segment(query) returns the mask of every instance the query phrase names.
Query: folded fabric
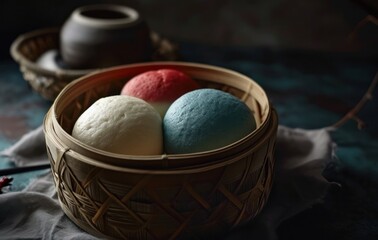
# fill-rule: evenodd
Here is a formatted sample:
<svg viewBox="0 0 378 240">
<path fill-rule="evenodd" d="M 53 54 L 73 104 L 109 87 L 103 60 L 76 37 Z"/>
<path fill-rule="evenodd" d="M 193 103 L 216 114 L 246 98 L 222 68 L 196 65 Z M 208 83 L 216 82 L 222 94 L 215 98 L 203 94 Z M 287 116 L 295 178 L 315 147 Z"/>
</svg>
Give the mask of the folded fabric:
<svg viewBox="0 0 378 240">
<path fill-rule="evenodd" d="M 43 127 L 41 126 L 34 130 L 24 135 L 20 140 L 10 147 L 0 153 L 1 155 L 9 157 L 18 167 L 24 166 L 28 166 L 41 164 L 48 163 L 48 158 L 47 160 L 45 141 L 43 131 Z"/>
<path fill-rule="evenodd" d="M 21 192 L 11 192 L 0 195 L 0 239 L 75 239 L 79 240 L 93 239 L 97 239 L 79 228 L 67 218 L 61 209 L 58 202 L 55 197 L 52 197 L 52 193 L 55 191 L 52 182 L 51 173 L 35 181 L 33 185 Z"/>
<path fill-rule="evenodd" d="M 249 239 L 272 240 L 277 238 L 275 230 L 283 221 L 321 201 L 330 188 L 339 184 L 329 182 L 322 176 L 322 172 L 330 162 L 334 160 L 334 152 L 335 146 L 327 129 L 310 130 L 294 129 L 283 126 L 279 126 L 277 135 L 275 173 L 273 187 L 268 201 L 262 212 L 252 221 L 233 230 L 225 239 Z M 65 216 L 59 205 L 51 175 L 48 173 L 34 180 L 27 188 L 20 192 L 11 192 L 0 195 L 0 239 L 98 239 L 80 229 Z M 41 127 L 23 136 L 21 140 L 0 154 L 7 156 L 19 166 L 23 166 L 48 162 L 42 128 Z"/>
</svg>

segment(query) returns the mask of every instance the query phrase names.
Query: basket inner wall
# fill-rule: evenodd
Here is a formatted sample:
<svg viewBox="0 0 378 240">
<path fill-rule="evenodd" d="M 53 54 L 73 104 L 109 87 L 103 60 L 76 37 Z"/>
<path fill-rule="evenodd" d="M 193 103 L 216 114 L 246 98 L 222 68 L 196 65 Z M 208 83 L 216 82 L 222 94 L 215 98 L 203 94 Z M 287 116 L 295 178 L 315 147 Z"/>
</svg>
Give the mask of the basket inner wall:
<svg viewBox="0 0 378 240">
<path fill-rule="evenodd" d="M 76 90 L 70 92 L 66 91 L 63 95 L 60 102 L 56 103 L 56 110 L 58 121 L 61 126 L 66 132 L 70 134 L 77 119 L 85 110 L 97 100 L 102 97 L 120 94 L 122 88 L 126 82 L 134 76 L 142 72 L 142 70 L 137 71 L 126 71 L 114 72 L 112 76 L 100 76 L 86 79 L 82 84 L 78 82 L 75 86 Z M 246 103 L 253 113 L 258 127 L 265 121 L 266 121 L 270 107 L 265 95 L 260 89 L 251 87 L 251 85 L 242 81 L 238 82 L 235 86 L 221 82 L 216 79 L 205 80 L 199 76 L 188 71 L 185 72 L 190 75 L 191 75 L 194 80 L 197 81 L 202 88 L 212 88 L 221 90 L 229 93 L 237 97 Z M 223 77 L 227 83 L 227 77 L 231 78 L 236 76 L 226 76 Z"/>
<path fill-rule="evenodd" d="M 30 36 L 29 35 L 22 39 L 20 39 L 20 44 L 18 47 L 19 52 L 29 60 L 33 62 L 37 60 L 42 54 L 49 50 L 54 49 L 58 49 L 58 38 L 57 31 L 49 31 L 51 32 L 46 31 L 44 35 L 40 34 L 38 33 L 40 32 L 35 33 Z"/>
</svg>

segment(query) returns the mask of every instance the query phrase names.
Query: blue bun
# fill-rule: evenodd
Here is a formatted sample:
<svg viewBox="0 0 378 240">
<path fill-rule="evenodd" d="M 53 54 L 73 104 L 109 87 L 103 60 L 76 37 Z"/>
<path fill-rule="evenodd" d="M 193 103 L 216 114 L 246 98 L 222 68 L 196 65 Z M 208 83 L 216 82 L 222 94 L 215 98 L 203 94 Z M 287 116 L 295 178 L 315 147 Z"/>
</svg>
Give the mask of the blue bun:
<svg viewBox="0 0 378 240">
<path fill-rule="evenodd" d="M 244 137 L 256 128 L 256 123 L 251 111 L 246 104 L 231 94 L 219 90 L 211 89 L 199 89 L 185 94 L 172 103 L 163 120 L 163 128 L 165 152 L 170 154 L 191 153 L 211 150 L 228 145 Z"/>
</svg>

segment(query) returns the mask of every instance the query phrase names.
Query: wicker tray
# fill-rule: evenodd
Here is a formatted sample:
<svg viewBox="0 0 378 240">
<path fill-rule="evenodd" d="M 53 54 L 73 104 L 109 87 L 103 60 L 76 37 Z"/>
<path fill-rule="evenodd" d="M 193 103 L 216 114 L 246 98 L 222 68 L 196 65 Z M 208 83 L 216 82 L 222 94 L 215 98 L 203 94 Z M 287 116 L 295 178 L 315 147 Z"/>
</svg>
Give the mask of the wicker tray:
<svg viewBox="0 0 378 240">
<path fill-rule="evenodd" d="M 90 69 L 82 70 L 64 69 L 55 71 L 43 68 L 36 63 L 36 60 L 45 52 L 52 49 L 59 49 L 59 33 L 60 29 L 56 28 L 49 29 L 41 29 L 20 35 L 12 44 L 10 49 L 11 55 L 16 62 L 19 63 L 21 71 L 25 80 L 31 85 L 31 87 L 43 97 L 48 100 L 54 100 L 61 90 L 71 81 L 89 73 L 101 69 Z M 151 61 L 160 60 L 177 60 L 177 46 L 172 43 L 168 40 L 160 37 L 157 33 L 153 32 L 151 34 L 152 41 L 155 51 L 151 57 Z"/>
<path fill-rule="evenodd" d="M 226 69 L 200 64 L 172 62 L 157 62 L 145 64 L 136 64 L 114 68 L 86 76 L 71 83 L 59 94 L 44 121 L 44 128 L 48 153 L 51 163 L 56 188 L 62 208 L 67 215 L 80 227 L 97 236 L 109 238 L 138 239 L 188 239 L 215 238 L 236 226 L 252 219 L 261 211 L 270 193 L 273 178 L 274 150 L 277 126 L 277 116 L 262 88 L 252 80 L 240 74 Z M 205 152 L 189 154 L 146 156 L 117 155 L 95 149 L 79 142 L 70 136 L 73 124 L 79 115 L 96 100 L 101 97 L 119 93 L 124 83 L 134 75 L 144 71 L 160 68 L 173 68 L 186 72 L 204 87 L 216 88 L 229 92 L 244 101 L 254 113 L 258 125 L 257 129 L 244 138 L 223 148 Z"/>
</svg>

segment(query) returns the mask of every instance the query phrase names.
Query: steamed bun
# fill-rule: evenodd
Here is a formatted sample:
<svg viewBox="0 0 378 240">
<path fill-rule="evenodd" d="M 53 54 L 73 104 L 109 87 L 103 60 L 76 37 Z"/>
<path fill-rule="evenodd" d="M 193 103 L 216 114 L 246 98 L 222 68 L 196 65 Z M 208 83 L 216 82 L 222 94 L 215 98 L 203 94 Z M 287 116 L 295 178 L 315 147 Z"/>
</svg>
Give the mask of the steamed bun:
<svg viewBox="0 0 378 240">
<path fill-rule="evenodd" d="M 117 95 L 102 98 L 98 100 L 87 109 L 77 120 L 73 128 L 72 136 L 82 142 L 93 147 L 106 151 L 119 154 L 140 155 L 148 155 L 163 154 L 162 120 L 159 114 L 153 107 L 143 100 L 134 97 Z"/>
</svg>

